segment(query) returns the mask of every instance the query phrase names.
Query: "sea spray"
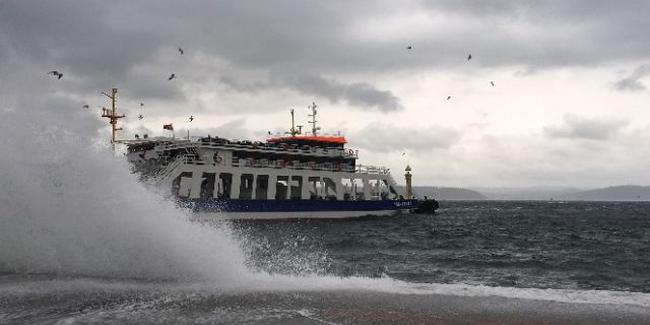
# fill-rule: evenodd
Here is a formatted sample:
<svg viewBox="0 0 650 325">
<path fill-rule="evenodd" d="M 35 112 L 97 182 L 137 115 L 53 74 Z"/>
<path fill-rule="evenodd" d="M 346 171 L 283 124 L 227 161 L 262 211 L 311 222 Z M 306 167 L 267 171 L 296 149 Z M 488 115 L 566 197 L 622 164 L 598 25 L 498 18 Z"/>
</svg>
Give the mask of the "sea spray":
<svg viewBox="0 0 650 325">
<path fill-rule="evenodd" d="M 0 121 L 0 151 L 0 223 L 0 273 L 51 273 L 55 274 L 156 279 L 188 279 L 215 280 L 214 284 L 244 282 L 248 274 L 242 252 L 226 227 L 215 228 L 188 222 L 188 212 L 181 210 L 140 184 L 122 157 L 117 157 L 104 145 L 97 145 L 96 138 L 97 122 L 89 112 L 79 111 L 64 100 L 58 105 L 45 109 L 44 103 L 36 103 L 37 108 L 3 111 Z"/>
</svg>

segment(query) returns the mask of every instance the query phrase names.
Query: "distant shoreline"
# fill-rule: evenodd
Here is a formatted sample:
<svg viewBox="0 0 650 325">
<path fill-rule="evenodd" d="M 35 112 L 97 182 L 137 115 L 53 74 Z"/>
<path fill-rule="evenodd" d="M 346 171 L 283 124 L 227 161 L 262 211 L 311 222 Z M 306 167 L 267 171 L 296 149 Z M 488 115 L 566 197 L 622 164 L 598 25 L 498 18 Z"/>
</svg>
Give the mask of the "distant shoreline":
<svg viewBox="0 0 650 325">
<path fill-rule="evenodd" d="M 650 186 L 630 185 L 622 185 L 591 189 L 539 187 L 505 188 L 474 187 L 470 188 L 452 187 L 418 186 L 414 187 L 414 191 L 419 198 L 426 196 L 434 198 L 441 201 L 465 201 L 469 200 L 482 201 L 572 201 L 599 202 L 646 202 L 650 201 Z"/>
</svg>

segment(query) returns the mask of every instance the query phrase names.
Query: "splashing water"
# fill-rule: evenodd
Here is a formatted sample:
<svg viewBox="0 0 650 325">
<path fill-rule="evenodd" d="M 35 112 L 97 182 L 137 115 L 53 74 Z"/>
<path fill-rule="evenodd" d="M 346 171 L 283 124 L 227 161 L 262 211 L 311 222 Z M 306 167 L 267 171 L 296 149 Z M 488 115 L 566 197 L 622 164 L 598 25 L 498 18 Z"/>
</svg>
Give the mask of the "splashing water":
<svg viewBox="0 0 650 325">
<path fill-rule="evenodd" d="M 0 273 L 41 273 L 153 279 L 185 279 L 216 280 L 220 283 L 234 283 L 245 279 L 248 273 L 244 266 L 244 257 L 227 229 L 210 227 L 187 222 L 188 215 L 146 188 L 130 172 L 125 160 L 114 156 L 106 147 L 96 143 L 87 126 L 98 125 L 88 114 L 58 114 L 36 109 L 5 111 L 0 121 L 1 142 L 0 172 Z M 83 125 L 74 129 L 64 129 L 61 125 Z"/>
</svg>

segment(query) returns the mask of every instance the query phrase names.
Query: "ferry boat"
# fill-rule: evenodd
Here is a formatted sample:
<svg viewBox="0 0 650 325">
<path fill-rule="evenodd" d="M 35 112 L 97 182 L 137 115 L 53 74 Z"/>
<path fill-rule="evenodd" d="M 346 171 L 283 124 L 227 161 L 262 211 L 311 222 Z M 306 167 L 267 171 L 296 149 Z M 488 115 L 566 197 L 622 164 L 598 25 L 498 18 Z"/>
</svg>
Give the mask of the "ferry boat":
<svg viewBox="0 0 650 325">
<path fill-rule="evenodd" d="M 265 142 L 251 141 L 238 141 L 212 136 L 182 139 L 170 138 L 145 138 L 122 141 L 127 147 L 127 159 L 142 176 L 168 187 L 179 203 L 192 209 L 199 220 L 230 219 L 350 218 L 371 215 L 389 215 L 418 210 L 418 201 L 412 196 L 410 167 L 407 167 L 405 193 L 401 193 L 388 168 L 357 164 L 358 151 L 346 148 L 347 140 L 343 135 L 321 135 L 316 124 L 316 104 L 311 105 L 312 129 L 309 134 L 302 134 L 302 126 L 295 127 L 293 110 L 291 110 L 292 125 L 289 131 L 282 135 L 270 136 Z M 108 111 L 107 115 L 115 115 L 115 111 Z"/>
</svg>

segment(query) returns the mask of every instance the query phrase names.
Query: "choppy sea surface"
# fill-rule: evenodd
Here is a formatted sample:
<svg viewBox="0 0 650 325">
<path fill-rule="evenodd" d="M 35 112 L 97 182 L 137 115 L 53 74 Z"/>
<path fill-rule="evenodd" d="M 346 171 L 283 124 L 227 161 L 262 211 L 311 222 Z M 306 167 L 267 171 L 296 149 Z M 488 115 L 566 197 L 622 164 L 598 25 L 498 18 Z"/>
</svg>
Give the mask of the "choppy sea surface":
<svg viewBox="0 0 650 325">
<path fill-rule="evenodd" d="M 407 215 L 395 217 L 368 217 L 350 220 L 320 220 L 219 223 L 200 227 L 221 230 L 210 234 L 235 238 L 241 251 L 243 267 L 229 276 L 212 278 L 147 275 L 147 270 L 131 276 L 118 271 L 116 275 L 68 270 L 36 272 L 4 272 L 0 277 L 0 323 L 33 324 L 173 323 L 320 324 L 577 324 L 642 324 L 650 322 L 650 203 L 604 202 L 483 202 L 443 202 L 441 210 L 434 215 Z M 217 247 L 214 255 L 224 255 Z M 220 258 L 223 263 L 238 263 Z"/>
<path fill-rule="evenodd" d="M 251 248 L 253 264 L 261 268 L 282 272 L 304 272 L 306 268 L 326 274 L 342 276 L 387 277 L 415 283 L 454 283 L 477 284 L 500 287 L 541 288 L 589 290 L 614 290 L 650 293 L 650 203 L 640 202 L 470 201 L 466 202 L 443 202 L 441 210 L 434 215 L 410 215 L 399 217 L 366 218 L 359 220 L 252 223 L 236 225 Z M 296 263 L 301 257 L 305 263 Z"/>
</svg>

